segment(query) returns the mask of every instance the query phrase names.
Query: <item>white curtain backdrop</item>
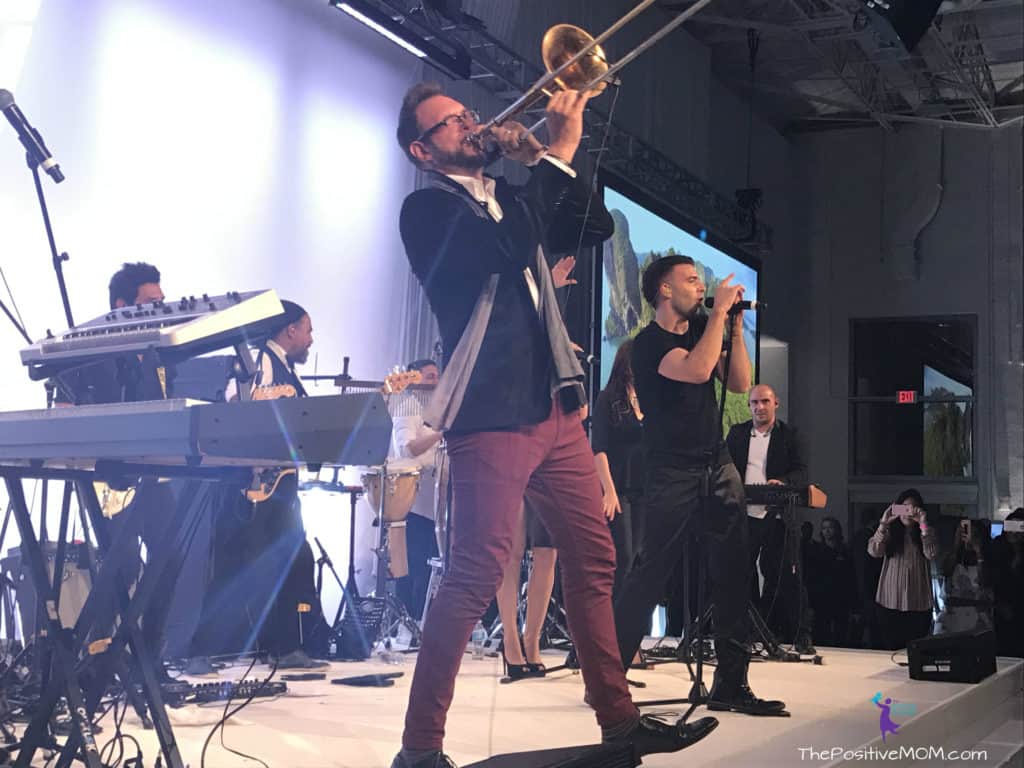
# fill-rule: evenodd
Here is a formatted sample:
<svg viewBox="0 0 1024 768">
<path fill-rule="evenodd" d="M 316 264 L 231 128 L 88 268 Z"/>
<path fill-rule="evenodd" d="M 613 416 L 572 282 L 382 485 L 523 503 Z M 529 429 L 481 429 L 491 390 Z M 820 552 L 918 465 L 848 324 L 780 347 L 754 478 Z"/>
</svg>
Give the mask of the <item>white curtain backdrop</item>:
<svg viewBox="0 0 1024 768">
<path fill-rule="evenodd" d="M 58 246 L 72 256 L 65 268 L 75 320 L 83 322 L 107 310 L 107 281 L 122 262 L 143 260 L 158 265 L 167 297 L 271 288 L 307 307 L 313 320 L 315 343 L 305 372 L 336 373 L 347 355 L 356 378 L 378 378 L 402 360 L 403 307 L 409 271 L 396 225 L 402 198 L 413 188 L 415 173 L 395 143 L 394 130 L 402 93 L 421 76 L 420 61 L 319 0 L 0 0 L 0 87 L 12 91 L 20 108 L 43 136 L 68 178 L 59 187 L 43 177 Z M 64 328 L 64 319 L 31 178 L 14 131 L 0 119 L 0 264 L 31 337 Z M 25 345 L 5 318 L 0 317 L 0 410 L 43 407 L 43 385 L 28 380 L 17 353 Z M 342 569 L 347 520 L 342 509 L 322 519 L 320 535 Z M 59 489 L 50 496 L 50 536 L 57 524 Z M 10 302 L 2 282 L 0 297 Z"/>
</svg>

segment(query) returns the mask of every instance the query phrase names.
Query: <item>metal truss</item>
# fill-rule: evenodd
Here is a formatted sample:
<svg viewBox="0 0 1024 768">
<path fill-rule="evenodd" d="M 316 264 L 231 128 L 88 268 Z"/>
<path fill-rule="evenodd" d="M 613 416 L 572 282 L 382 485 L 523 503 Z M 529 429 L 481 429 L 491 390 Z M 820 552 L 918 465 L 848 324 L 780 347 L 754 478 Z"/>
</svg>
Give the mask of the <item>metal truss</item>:
<svg viewBox="0 0 1024 768">
<path fill-rule="evenodd" d="M 783 61 L 768 62 L 777 75 L 774 87 L 760 83 L 753 87 L 816 105 L 817 116 L 802 119 L 812 121 L 843 121 L 870 119 L 888 131 L 898 122 L 954 123 L 964 127 L 991 127 L 1001 125 L 996 114 L 1002 109 L 1018 109 L 1014 104 L 999 106 L 1019 84 L 1020 78 L 1000 88 L 995 84 L 978 14 L 1020 6 L 1020 0 L 988 0 L 947 11 L 936 20 L 916 50 L 910 53 L 881 39 L 865 14 L 863 0 L 780 0 L 768 5 L 742 0 L 732 0 L 696 19 L 712 31 L 700 35 L 708 44 L 733 46 L 737 58 L 742 29 L 755 29 L 767 36 L 800 40 L 819 67 L 820 77 L 801 62 L 796 73 Z M 814 81 L 832 80 L 842 85 L 839 91 L 828 92 L 813 85 Z M 989 37 L 993 41 L 1020 36 L 1013 32 Z M 743 90 L 751 88 L 735 77 L 731 84 Z"/>
<path fill-rule="evenodd" d="M 996 103 L 996 89 L 977 27 L 970 14 L 957 19 L 960 23 L 952 30 L 954 43 L 951 50 L 943 37 L 933 25 L 930 31 L 941 56 L 948 62 L 950 69 L 954 72 L 968 103 L 975 112 L 979 121 L 991 127 L 999 124 L 991 109 Z"/>
<path fill-rule="evenodd" d="M 663 153 L 610 121 L 607 112 L 591 105 L 585 115 L 584 136 L 589 139 L 589 151 L 596 161 L 599 153 L 601 167 L 610 171 L 755 256 L 762 257 L 770 253 L 772 245 L 772 229 L 757 219 L 755 212 L 744 209 L 677 164 Z M 464 23 L 454 23 L 424 7 L 418 0 L 369 0 L 396 20 L 449 43 L 457 43 L 469 52 L 472 62 L 470 79 L 502 103 L 510 104 L 543 74 L 539 68 L 471 19 Z"/>
</svg>

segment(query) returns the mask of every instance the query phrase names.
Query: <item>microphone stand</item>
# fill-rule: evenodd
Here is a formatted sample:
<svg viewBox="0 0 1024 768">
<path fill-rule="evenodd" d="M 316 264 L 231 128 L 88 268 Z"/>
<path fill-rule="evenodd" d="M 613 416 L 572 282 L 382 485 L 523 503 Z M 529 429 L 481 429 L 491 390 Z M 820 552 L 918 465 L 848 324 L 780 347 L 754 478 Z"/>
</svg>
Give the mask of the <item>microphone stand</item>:
<svg viewBox="0 0 1024 768">
<path fill-rule="evenodd" d="M 43 189 L 38 170 L 39 162 L 33 152 L 27 152 L 26 156 L 27 162 L 32 174 L 51 253 L 53 268 L 56 274 L 58 285 L 66 320 L 67 327 L 73 327 L 74 323 L 63 270 L 63 263 L 70 258 L 66 252 L 58 253 Z"/>
</svg>

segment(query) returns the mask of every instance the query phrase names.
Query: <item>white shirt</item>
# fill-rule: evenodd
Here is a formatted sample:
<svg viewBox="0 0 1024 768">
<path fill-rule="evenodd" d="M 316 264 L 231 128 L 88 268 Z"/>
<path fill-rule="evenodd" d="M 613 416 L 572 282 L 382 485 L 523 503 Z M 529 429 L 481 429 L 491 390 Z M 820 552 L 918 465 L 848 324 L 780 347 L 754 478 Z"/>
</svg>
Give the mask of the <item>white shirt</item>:
<svg viewBox="0 0 1024 768">
<path fill-rule="evenodd" d="M 404 406 L 401 410 L 402 415 L 393 415 L 392 443 L 388 464 L 390 471 L 415 468 L 420 471 L 419 484 L 415 501 L 411 512 L 433 521 L 435 514 L 435 467 L 439 448 L 437 443 L 418 455 L 412 453 L 409 448 L 409 443 L 413 440 L 436 432 L 424 424 L 422 416 L 422 404 L 416 395 L 421 393 L 405 393 Z"/>
<path fill-rule="evenodd" d="M 448 174 L 449 178 L 463 186 L 476 201 L 484 206 L 491 218 L 496 222 L 500 222 L 503 218 L 503 211 L 495 195 L 495 179 L 485 176 L 482 181 L 476 177 Z M 528 267 L 524 269 L 524 277 L 534 303 L 535 307 L 539 307 L 539 289 L 532 273 Z M 562 161 L 549 155 L 544 155 L 541 159 L 548 161 L 572 177 L 576 178 L 576 172 Z"/>
<path fill-rule="evenodd" d="M 768 479 L 766 475 L 766 458 L 774 423 L 770 429 L 762 433 L 752 426 L 750 433 L 750 439 L 748 455 L 744 478 L 744 485 L 759 484 L 766 484 Z M 766 516 L 767 510 L 764 505 L 748 504 L 747 509 L 748 516 L 761 519 Z"/>
</svg>

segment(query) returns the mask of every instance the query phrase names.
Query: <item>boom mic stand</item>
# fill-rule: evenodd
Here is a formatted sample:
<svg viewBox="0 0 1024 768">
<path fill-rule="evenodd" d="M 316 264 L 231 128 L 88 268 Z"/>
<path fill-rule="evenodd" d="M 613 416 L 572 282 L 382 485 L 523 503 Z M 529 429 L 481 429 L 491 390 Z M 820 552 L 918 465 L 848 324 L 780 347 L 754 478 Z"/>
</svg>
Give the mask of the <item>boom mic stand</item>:
<svg viewBox="0 0 1024 768">
<path fill-rule="evenodd" d="M 68 254 L 57 249 L 51 221 L 39 172 L 39 168 L 46 158 L 40 156 L 35 143 L 21 138 L 26 150 L 25 160 L 32 176 L 51 256 L 51 263 L 55 273 L 67 327 L 72 328 L 74 324 L 62 263 L 69 260 Z M 44 547 L 48 539 L 47 516 L 49 497 L 49 480 L 43 477 L 40 498 L 40 513 L 39 540 Z M 57 544 L 58 558 L 54 566 L 54 581 L 59 601 L 60 577 L 63 573 L 62 559 L 66 543 L 61 539 Z M 18 321 L 8 307 L 0 300 L 0 307 L 19 333 L 29 345 L 33 342 L 25 327 Z M 61 534 L 66 535 L 66 522 L 71 495 L 71 486 L 66 484 L 63 495 Z M 53 408 L 57 383 L 53 379 L 46 381 L 46 409 Z M 43 679 L 47 679 L 49 671 L 49 657 L 43 653 Z M 61 175 L 54 178 L 58 183 L 64 179 Z M 42 594 L 43 586 L 37 584 L 37 590 Z M 36 134 L 40 145 L 43 140 Z M 0 547 L 3 539 L 0 535 Z"/>
</svg>

